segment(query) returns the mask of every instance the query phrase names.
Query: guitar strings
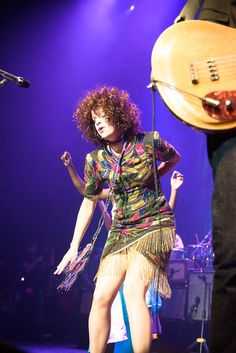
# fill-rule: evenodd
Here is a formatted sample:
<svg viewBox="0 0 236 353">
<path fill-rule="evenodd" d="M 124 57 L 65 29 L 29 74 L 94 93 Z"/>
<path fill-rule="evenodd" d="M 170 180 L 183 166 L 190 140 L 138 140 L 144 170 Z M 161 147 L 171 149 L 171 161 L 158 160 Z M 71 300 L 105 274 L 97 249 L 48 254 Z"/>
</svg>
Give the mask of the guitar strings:
<svg viewBox="0 0 236 353">
<path fill-rule="evenodd" d="M 157 86 L 155 85 L 160 84 L 176 91 L 186 95 L 190 96 L 199 100 L 203 102 L 206 102 L 207 100 L 208 99 L 203 96 L 203 97 L 197 95 L 184 90 L 177 87 L 164 81 L 156 80 L 153 81 L 154 86 Z M 212 103 L 214 100 L 215 99 L 212 99 Z"/>
<path fill-rule="evenodd" d="M 235 63 L 236 55 L 229 55 L 225 56 L 210 57 L 206 60 L 207 59 L 203 60 L 200 60 L 192 63 L 194 64 L 196 64 L 194 63 L 199 64 L 203 63 L 204 65 L 207 64 L 207 61 L 212 61 L 210 60 L 217 62 L 222 62 L 229 61 L 229 62 L 231 61 Z"/>
<path fill-rule="evenodd" d="M 214 82 L 215 81 L 219 81 L 222 76 L 225 77 L 231 76 L 236 74 L 236 65 L 235 58 L 236 60 L 236 55 L 227 55 L 229 56 L 215 57 L 211 57 L 207 59 L 194 62 L 190 63 L 193 68 L 197 76 L 199 81 L 203 80 L 205 78 L 201 76 L 203 75 L 207 75 L 207 78 Z M 216 77 L 214 79 L 214 76 L 218 76 Z M 213 79 L 211 77 L 212 75 Z"/>
<path fill-rule="evenodd" d="M 222 57 L 212 58 L 208 60 L 212 60 L 212 66 L 211 68 L 207 60 L 203 60 L 192 63 L 193 67 L 198 71 L 206 71 L 210 72 L 211 69 L 214 70 L 214 68 L 218 71 L 223 72 L 227 70 L 225 69 L 232 69 L 236 68 L 236 62 L 232 58 L 236 59 L 236 56 L 234 55 L 233 55 L 229 57 Z"/>
</svg>

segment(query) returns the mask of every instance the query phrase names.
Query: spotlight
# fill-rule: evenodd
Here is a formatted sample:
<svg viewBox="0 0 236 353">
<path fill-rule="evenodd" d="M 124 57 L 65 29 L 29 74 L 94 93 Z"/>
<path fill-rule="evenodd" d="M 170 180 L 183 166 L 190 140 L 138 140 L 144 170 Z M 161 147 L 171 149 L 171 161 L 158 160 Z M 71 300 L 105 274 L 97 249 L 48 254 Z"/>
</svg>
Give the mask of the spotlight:
<svg viewBox="0 0 236 353">
<path fill-rule="evenodd" d="M 130 9 L 132 12 L 135 8 L 135 6 L 133 4 L 131 7 L 130 5 Z"/>
</svg>

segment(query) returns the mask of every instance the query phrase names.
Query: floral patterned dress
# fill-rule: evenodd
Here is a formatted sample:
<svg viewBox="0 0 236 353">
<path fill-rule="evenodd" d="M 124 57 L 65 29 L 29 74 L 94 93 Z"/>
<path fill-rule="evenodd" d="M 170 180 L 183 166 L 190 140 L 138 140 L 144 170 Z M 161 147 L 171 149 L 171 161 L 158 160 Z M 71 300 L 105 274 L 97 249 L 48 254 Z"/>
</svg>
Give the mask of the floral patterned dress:
<svg viewBox="0 0 236 353">
<path fill-rule="evenodd" d="M 169 256 L 174 243 L 175 233 L 175 224 L 173 212 L 165 198 L 162 191 L 159 179 L 157 180 L 158 192 L 156 196 L 153 163 L 153 150 L 155 150 L 155 157 L 157 161 L 167 161 L 172 159 L 176 153 L 174 147 L 161 138 L 157 132 L 140 133 L 133 137 L 124 150 L 119 162 L 106 146 L 101 147 L 86 156 L 85 171 L 85 180 L 86 184 L 84 196 L 92 200 L 97 199 L 103 188 L 105 183 L 112 189 L 113 211 L 113 220 L 103 252 L 102 259 L 126 250 L 132 249 L 134 253 L 142 254 L 151 266 L 153 272 L 147 276 L 147 270 L 144 269 L 144 277 L 150 280 L 156 280 L 158 290 L 163 297 L 170 297 L 170 290 L 166 276 L 166 267 Z M 115 263 L 114 266 L 108 266 L 110 271 L 117 272 L 122 265 Z"/>
</svg>

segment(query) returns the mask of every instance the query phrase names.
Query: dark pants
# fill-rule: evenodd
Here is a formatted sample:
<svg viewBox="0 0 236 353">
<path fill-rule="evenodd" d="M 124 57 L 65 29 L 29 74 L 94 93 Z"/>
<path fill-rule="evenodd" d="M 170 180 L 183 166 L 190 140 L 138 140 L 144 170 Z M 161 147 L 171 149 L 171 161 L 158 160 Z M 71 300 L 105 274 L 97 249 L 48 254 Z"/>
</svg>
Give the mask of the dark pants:
<svg viewBox="0 0 236 353">
<path fill-rule="evenodd" d="M 235 327 L 236 309 L 236 130 L 229 133 L 208 135 L 208 151 L 214 174 L 214 187 L 212 204 L 213 220 L 213 249 L 215 253 L 215 260 L 214 265 L 215 271 L 212 298 L 211 324 L 210 337 L 210 353 L 236 353 L 236 331 Z M 236 0 L 202 0 L 200 11 L 197 17 L 198 19 L 210 21 L 225 25 L 234 28 L 236 33 Z M 189 1 L 190 7 L 196 3 L 190 0 Z M 208 45 L 208 43 L 203 43 L 203 47 Z M 219 56 L 221 55 L 219 47 Z"/>
<path fill-rule="evenodd" d="M 210 336 L 210 353 L 236 353 L 236 332 L 235 328 L 236 308 L 236 131 L 226 135 L 208 135 L 208 142 L 209 155 L 214 173 L 214 188 L 212 204 L 213 218 L 213 249 L 215 253 L 215 271 L 212 301 L 212 318 Z"/>
</svg>

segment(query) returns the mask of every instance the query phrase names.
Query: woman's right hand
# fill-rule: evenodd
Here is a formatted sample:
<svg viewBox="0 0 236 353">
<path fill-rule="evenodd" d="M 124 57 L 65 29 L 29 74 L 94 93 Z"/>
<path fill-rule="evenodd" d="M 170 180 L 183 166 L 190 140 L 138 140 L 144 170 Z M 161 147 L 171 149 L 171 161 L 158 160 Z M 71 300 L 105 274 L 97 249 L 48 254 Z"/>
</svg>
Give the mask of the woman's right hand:
<svg viewBox="0 0 236 353">
<path fill-rule="evenodd" d="M 72 164 L 72 158 L 70 153 L 66 151 L 62 154 L 61 159 L 66 167 L 71 166 Z"/>
<path fill-rule="evenodd" d="M 55 275 L 59 275 L 63 272 L 65 268 L 68 264 L 73 266 L 73 262 L 77 259 L 76 258 L 78 251 L 78 247 L 70 247 L 69 249 L 64 256 L 61 261 L 58 265 L 56 271 L 54 273 Z"/>
</svg>

